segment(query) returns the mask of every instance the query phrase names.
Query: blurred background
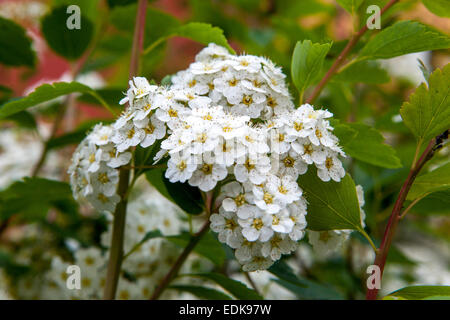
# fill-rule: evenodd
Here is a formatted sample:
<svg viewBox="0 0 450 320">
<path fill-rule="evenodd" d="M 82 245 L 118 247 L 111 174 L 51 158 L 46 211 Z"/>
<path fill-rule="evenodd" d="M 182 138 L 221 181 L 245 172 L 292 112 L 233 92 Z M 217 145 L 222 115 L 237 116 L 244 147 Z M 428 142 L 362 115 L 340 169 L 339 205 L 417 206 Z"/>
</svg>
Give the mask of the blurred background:
<svg viewBox="0 0 450 320">
<path fill-rule="evenodd" d="M 28 208 L 12 207 L 8 199 L 13 198 L 20 185 L 11 186 L 25 176 L 30 176 L 41 158 L 45 143 L 51 138 L 50 146 L 39 176 L 67 182 L 67 170 L 73 150 L 93 123 L 112 121 L 111 114 L 88 95 L 78 95 L 62 118 L 58 116 L 58 111 L 65 100 L 57 99 L 14 117 L 0 122 L 0 299 L 71 298 L 51 291 L 51 282 L 45 280 L 50 270 L 55 268 L 55 255 L 67 262 L 74 261 L 77 248 L 101 247 L 101 236 L 108 227 L 108 220 L 83 205 L 75 205 L 73 199 L 57 203 L 40 199 L 33 189 L 26 194 L 37 199 Z M 343 48 L 353 33 L 358 31 L 368 17 L 365 10 L 369 4 L 385 5 L 385 0 L 365 0 L 357 12 L 349 13 L 334 0 L 149 0 L 144 47 L 154 46 L 142 59 L 141 75 L 158 83 L 165 82 L 165 77 L 187 68 L 203 45 L 188 39 L 177 37 L 154 43 L 171 27 L 190 21 L 205 22 L 221 28 L 235 52 L 265 56 L 281 66 L 289 79 L 292 51 L 297 41 L 307 39 L 317 42 L 334 42 L 325 62 L 324 73 Z M 0 0 L 0 17 L 13 20 L 25 29 L 36 55 L 35 62 L 30 66 L 15 67 L 0 65 L 0 104 L 28 94 L 43 83 L 75 80 L 94 88 L 109 105 L 120 112 L 119 102 L 128 86 L 128 73 L 136 7 L 134 0 Z M 380 130 L 388 143 L 394 147 L 404 166 L 398 169 L 387 169 L 352 161 L 346 162 L 346 169 L 364 189 L 367 228 L 375 239 L 380 239 L 398 192 L 411 164 L 416 143 L 399 117 L 399 107 L 424 79 L 421 67 L 431 71 L 450 62 L 448 49 L 407 55 L 370 64 L 356 79 L 340 75 L 328 84 L 315 106 L 328 108 L 338 120 L 363 122 Z M 450 284 L 450 192 L 444 191 L 432 194 L 419 202 L 401 225 L 388 261 L 382 291 L 387 293 L 410 284 Z M 373 253 L 359 236 L 354 235 L 338 250 L 321 257 L 315 254 L 308 243 L 303 243 L 297 253 L 285 260 L 295 273 L 318 286 L 317 293 L 297 293 L 274 281 L 268 272 L 254 273 L 253 280 L 267 298 L 328 298 L 322 292 L 328 287 L 335 294 L 332 298 L 359 299 L 365 296 L 365 267 L 373 261 Z M 69 60 L 55 52 L 49 45 L 42 33 L 41 20 L 55 8 L 77 4 L 93 32 L 90 53 L 85 60 Z M 382 17 L 382 29 L 400 20 L 416 20 L 450 35 L 450 18 L 437 15 L 431 1 L 405 0 L 395 5 Z M 249 282 L 228 255 L 223 268 L 231 276 L 244 282 Z M 427 170 L 450 160 L 448 145 L 431 162 Z M 194 268 L 218 269 L 200 256 L 190 265 Z M 179 229 L 188 228 L 187 219 L 174 208 L 173 213 L 180 221 Z M 370 36 L 369 31 L 354 50 L 360 49 Z M 159 199 L 155 205 L 163 216 L 164 207 Z M 290 85 L 293 97 L 297 99 L 294 86 Z M 171 298 L 193 297 L 172 294 Z M 150 189 L 153 199 L 161 197 Z M 154 220 L 154 226 L 160 225 L 162 220 Z M 53 133 L 55 120 L 60 123 Z"/>
</svg>

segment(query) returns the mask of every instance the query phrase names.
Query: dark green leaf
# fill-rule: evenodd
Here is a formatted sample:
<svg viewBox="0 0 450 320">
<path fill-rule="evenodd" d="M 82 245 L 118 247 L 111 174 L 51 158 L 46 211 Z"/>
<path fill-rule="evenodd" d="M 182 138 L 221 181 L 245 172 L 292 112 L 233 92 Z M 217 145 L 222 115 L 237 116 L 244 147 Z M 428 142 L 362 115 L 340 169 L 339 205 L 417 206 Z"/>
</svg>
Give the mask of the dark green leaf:
<svg viewBox="0 0 450 320">
<path fill-rule="evenodd" d="M 10 20 L 0 17 L 0 63 L 9 66 L 24 66 L 33 67 L 35 64 L 35 53 L 32 49 L 30 38 L 26 34 L 25 30 L 21 26 Z"/>
<path fill-rule="evenodd" d="M 364 0 L 337 0 L 337 1 L 345 10 L 351 14 L 355 13 Z"/>
<path fill-rule="evenodd" d="M 212 300 L 232 300 L 232 298 L 224 293 L 216 290 L 214 289 L 204 287 L 188 285 L 171 285 L 168 289 L 173 289 L 178 291 L 185 292 L 192 294 L 201 299 Z"/>
<path fill-rule="evenodd" d="M 48 44 L 56 53 L 70 60 L 74 60 L 80 58 L 84 52 L 88 47 L 94 32 L 94 27 L 92 22 L 85 16 L 81 10 L 80 25 L 80 29 L 69 29 L 67 26 L 67 21 L 71 14 L 72 13 L 67 13 L 67 6 L 62 6 L 55 9 L 44 17 L 42 21 L 42 33 Z"/>
<path fill-rule="evenodd" d="M 18 125 L 25 128 L 34 129 L 38 126 L 35 119 L 33 115 L 29 112 L 25 111 L 22 111 L 9 116 L 8 117 L 4 119 L 15 122 Z"/>
<path fill-rule="evenodd" d="M 295 294 L 300 299 L 329 300 L 339 300 L 343 299 L 343 296 L 333 288 L 302 278 L 296 276 L 291 268 L 283 261 L 278 261 L 267 270 L 279 278 L 272 280 Z"/>
<path fill-rule="evenodd" d="M 389 82 L 390 78 L 386 70 L 380 67 L 378 63 L 374 61 L 362 61 L 353 64 L 346 68 L 335 76 L 333 80 L 336 81 L 341 81 L 353 83 L 362 83 L 377 84 Z"/>
<path fill-rule="evenodd" d="M 240 282 L 224 276 L 224 275 L 217 273 L 202 273 L 200 274 L 193 274 L 189 276 L 199 277 L 213 281 L 231 294 L 236 298 L 242 300 L 260 300 L 263 298 L 252 289 L 248 288 L 247 286 Z"/>
<path fill-rule="evenodd" d="M 58 181 L 39 178 L 26 178 L 22 181 L 16 182 L 5 190 L 0 192 L 0 220 L 3 220 L 14 214 L 22 214 L 23 219 L 44 219 L 49 208 L 59 206 L 63 203 L 69 204 L 72 208 L 77 208 L 77 203 L 73 200 L 71 187 L 66 183 Z"/>
</svg>

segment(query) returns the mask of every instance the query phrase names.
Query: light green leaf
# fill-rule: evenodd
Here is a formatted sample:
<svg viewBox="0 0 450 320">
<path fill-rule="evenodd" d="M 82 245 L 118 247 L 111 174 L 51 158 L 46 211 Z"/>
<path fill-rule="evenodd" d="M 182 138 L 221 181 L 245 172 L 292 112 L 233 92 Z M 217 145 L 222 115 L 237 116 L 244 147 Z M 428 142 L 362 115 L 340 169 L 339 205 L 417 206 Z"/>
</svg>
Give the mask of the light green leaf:
<svg viewBox="0 0 450 320">
<path fill-rule="evenodd" d="M 21 26 L 10 20 L 0 17 L 0 63 L 9 66 L 24 66 L 33 67 L 35 64 L 35 53 L 32 49 L 31 45 L 32 45 L 31 39 L 27 36 L 25 31 Z"/>
<path fill-rule="evenodd" d="M 295 85 L 300 93 L 301 98 L 305 89 L 310 85 L 319 77 L 326 55 L 331 47 L 331 43 L 321 44 L 317 43 L 313 43 L 309 40 L 298 41 L 295 46 L 292 58 L 291 69 L 292 78 Z"/>
<path fill-rule="evenodd" d="M 361 51 L 358 60 L 375 59 L 386 59 L 411 53 L 416 52 L 449 48 L 450 46 L 450 39 L 449 37 L 418 22 L 410 21 L 401 21 L 383 30 L 370 40 Z"/>
<path fill-rule="evenodd" d="M 88 47 L 94 32 L 94 27 L 92 22 L 81 11 L 80 25 L 80 29 L 68 29 L 66 23 L 70 15 L 66 11 L 68 6 L 62 6 L 55 9 L 44 17 L 42 21 L 42 33 L 48 44 L 56 53 L 70 60 L 74 60 L 80 58 Z"/>
<path fill-rule="evenodd" d="M 262 297 L 252 289 L 249 288 L 241 282 L 237 281 L 218 273 L 202 273 L 200 274 L 190 274 L 189 276 L 199 277 L 213 281 L 231 294 L 236 298 L 242 300 L 262 300 Z"/>
<path fill-rule="evenodd" d="M 21 111 L 25 110 L 30 107 L 37 105 L 43 102 L 49 101 L 58 97 L 66 95 L 72 93 L 76 92 L 83 93 L 89 93 L 93 91 L 90 88 L 80 83 L 76 82 L 57 82 L 52 84 L 44 84 L 40 86 L 27 96 L 20 99 L 15 100 L 5 104 L 0 107 L 0 119 L 4 119 L 6 117 Z"/>
<path fill-rule="evenodd" d="M 388 295 L 388 297 L 401 298 L 409 300 L 420 300 L 435 296 L 441 296 L 439 297 L 445 296 L 450 299 L 450 286 L 409 286 L 393 292 Z"/>
<path fill-rule="evenodd" d="M 232 300 L 232 298 L 228 295 L 215 289 L 197 286 L 187 285 L 172 285 L 167 288 L 183 292 L 187 292 L 194 295 L 199 298 L 201 299 L 210 300 Z"/>
<path fill-rule="evenodd" d="M 354 83 L 358 83 L 379 84 L 389 82 L 390 78 L 386 70 L 380 67 L 378 63 L 374 61 L 360 61 L 362 62 L 357 62 L 344 69 L 333 77 L 333 81 L 340 81 Z"/>
<path fill-rule="evenodd" d="M 360 123 L 343 123 L 335 126 L 334 134 L 339 138 L 339 142 L 346 153 L 356 159 L 377 166 L 388 168 L 398 168 L 402 166 L 400 159 L 397 156 L 395 151 L 391 146 L 384 143 L 384 139 L 379 131 L 367 125 Z"/>
<path fill-rule="evenodd" d="M 309 169 L 307 173 L 299 177 L 298 182 L 299 186 L 303 189 L 303 193 L 308 203 L 308 214 L 306 217 L 309 229 L 316 231 L 320 231 L 342 229 L 351 229 L 362 230 L 359 205 L 357 197 L 355 185 L 352 179 L 348 174 L 339 182 L 330 181 L 324 182 L 318 178 L 315 169 Z"/>
<path fill-rule="evenodd" d="M 446 130 L 450 128 L 450 64 L 447 64 L 442 70 L 436 69 L 430 76 L 428 84 L 422 83 L 410 97 L 409 102 L 405 102 L 400 109 L 400 113 L 406 126 L 411 130 L 418 140 L 419 144 L 426 143 L 434 137 L 442 133 Z"/>
<path fill-rule="evenodd" d="M 178 36 L 188 38 L 201 43 L 207 45 L 212 42 L 216 44 L 227 48 L 231 53 L 235 53 L 233 49 L 229 46 L 228 42 L 223 34 L 223 30 L 219 28 L 206 23 L 192 22 L 181 26 L 174 30 L 172 34 L 174 36 Z"/>
<path fill-rule="evenodd" d="M 348 12 L 352 14 L 357 11 L 360 6 L 363 2 L 365 0 L 337 0 L 338 3 Z"/>
<path fill-rule="evenodd" d="M 407 196 L 407 200 L 413 200 L 420 197 L 430 193 L 439 191 L 443 191 L 450 188 L 450 163 L 448 163 L 430 172 L 423 174 L 416 178 Z"/>
<path fill-rule="evenodd" d="M 427 8 L 429 10 L 433 13 L 439 16 L 444 17 L 450 17 L 450 0 L 422 0 L 423 3 Z"/>
<path fill-rule="evenodd" d="M 154 42 L 144 50 L 144 54 L 147 54 L 156 47 L 163 42 L 172 37 L 182 37 L 191 39 L 205 45 L 212 43 L 222 46 L 228 49 L 230 53 L 235 54 L 235 52 L 230 46 L 223 33 L 223 30 L 219 28 L 206 23 L 196 22 L 192 22 L 172 29 L 165 36 L 160 38 Z"/>
</svg>

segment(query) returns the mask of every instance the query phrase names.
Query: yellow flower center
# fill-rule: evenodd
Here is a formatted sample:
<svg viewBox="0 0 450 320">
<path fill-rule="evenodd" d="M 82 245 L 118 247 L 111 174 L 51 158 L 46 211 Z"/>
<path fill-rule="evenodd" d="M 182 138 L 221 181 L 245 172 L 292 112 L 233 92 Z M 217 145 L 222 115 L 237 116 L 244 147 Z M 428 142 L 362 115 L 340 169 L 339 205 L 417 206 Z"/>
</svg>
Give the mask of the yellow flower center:
<svg viewBox="0 0 450 320">
<path fill-rule="evenodd" d="M 253 220 L 252 227 L 256 229 L 256 230 L 260 230 L 264 225 L 262 220 L 260 218 L 256 218 L 254 219 Z"/>
<path fill-rule="evenodd" d="M 203 164 L 202 168 L 201 169 L 202 172 L 206 175 L 208 175 L 212 173 L 213 166 L 211 165 L 213 164 Z"/>
</svg>

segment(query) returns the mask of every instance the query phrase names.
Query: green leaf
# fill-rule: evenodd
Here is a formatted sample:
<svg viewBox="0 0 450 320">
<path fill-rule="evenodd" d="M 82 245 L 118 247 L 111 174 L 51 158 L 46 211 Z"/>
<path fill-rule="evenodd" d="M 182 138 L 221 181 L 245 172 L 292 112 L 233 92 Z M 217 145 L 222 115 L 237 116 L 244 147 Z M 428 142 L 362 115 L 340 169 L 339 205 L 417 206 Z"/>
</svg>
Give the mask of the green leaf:
<svg viewBox="0 0 450 320">
<path fill-rule="evenodd" d="M 124 96 L 123 89 L 119 88 L 103 88 L 101 89 L 92 90 L 99 96 L 110 106 L 115 107 L 119 109 L 123 109 L 123 106 L 119 106 L 119 102 Z M 77 100 L 85 103 L 94 104 L 101 104 L 95 97 L 90 94 L 85 94 L 78 96 Z"/>
<path fill-rule="evenodd" d="M 70 60 L 74 60 L 80 58 L 88 47 L 94 32 L 94 27 L 92 22 L 81 11 L 80 24 L 80 29 L 69 29 L 66 24 L 71 14 L 66 12 L 68 6 L 62 6 L 55 9 L 44 17 L 42 21 L 42 33 L 48 44 L 56 53 Z"/>
<path fill-rule="evenodd" d="M 168 289 L 173 289 L 182 292 L 186 292 L 196 296 L 197 297 L 201 299 L 210 300 L 232 300 L 232 298 L 226 294 L 217 290 L 209 288 L 197 286 L 187 285 L 171 285 Z"/>
<path fill-rule="evenodd" d="M 348 12 L 352 14 L 355 13 L 363 2 L 365 0 L 337 0 L 338 3 Z"/>
<path fill-rule="evenodd" d="M 306 217 L 309 229 L 316 231 L 320 231 L 342 229 L 355 229 L 361 231 L 362 229 L 360 218 L 360 210 L 355 185 L 352 179 L 348 174 L 339 182 L 330 181 L 324 182 L 318 178 L 315 169 L 309 169 L 307 173 L 299 177 L 298 182 L 299 186 L 303 189 L 303 193 L 308 203 L 308 214 Z"/>
<path fill-rule="evenodd" d="M 436 296 L 442 297 L 440 299 L 444 296 L 448 299 L 450 298 L 450 286 L 409 286 L 393 292 L 388 295 L 388 297 L 402 298 L 409 300 L 420 300 Z"/>
<path fill-rule="evenodd" d="M 154 169 L 149 167 L 153 165 L 154 161 L 153 160 L 160 148 L 162 140 L 158 140 L 151 146 L 147 148 L 140 147 L 140 146 L 136 147 L 134 155 L 135 167 L 135 175 L 138 176 L 145 172 Z"/>
<path fill-rule="evenodd" d="M 199 274 L 190 274 L 189 276 L 199 277 L 213 281 L 227 291 L 236 298 L 240 300 L 262 300 L 263 298 L 257 293 L 252 289 L 248 288 L 247 286 L 240 282 L 224 276 L 224 275 L 217 273 L 203 273 Z"/>
<path fill-rule="evenodd" d="M 188 38 L 203 44 L 207 45 L 212 42 L 224 47 L 228 49 L 231 53 L 235 53 L 233 49 L 229 46 L 228 42 L 223 33 L 223 30 L 219 28 L 206 23 L 196 22 L 192 22 L 181 26 L 177 28 L 172 32 L 171 36 L 178 36 Z"/>
<path fill-rule="evenodd" d="M 300 299 L 329 300 L 342 300 L 343 298 L 342 294 L 337 291 L 332 287 L 320 284 L 307 279 L 296 276 L 290 266 L 283 261 L 278 261 L 267 270 L 279 278 L 272 280 L 295 294 Z"/>
<path fill-rule="evenodd" d="M 302 96 L 305 89 L 310 85 L 319 77 L 325 57 L 331 47 L 331 43 L 321 44 L 317 43 L 313 43 L 309 40 L 298 41 L 294 49 L 291 66 L 292 79 L 301 96 Z"/>
<path fill-rule="evenodd" d="M 14 122 L 18 125 L 24 128 L 32 129 L 36 129 L 37 128 L 37 124 L 35 119 L 33 115 L 29 112 L 25 111 L 20 111 L 22 112 L 19 112 L 9 116 L 9 117 L 5 118 L 5 120 Z"/>
<path fill-rule="evenodd" d="M 186 183 L 171 183 L 165 176 L 165 168 L 155 168 L 145 172 L 147 180 L 164 196 L 169 200 L 173 202 L 177 205 L 184 211 L 189 214 L 200 214 L 204 211 L 203 206 L 202 198 L 198 188 L 193 187 Z"/>
<path fill-rule="evenodd" d="M 40 178 L 26 178 L 22 181 L 17 181 L 5 190 L 0 192 L 0 220 L 3 220 L 14 214 L 21 214 L 26 219 L 41 219 L 45 218 L 46 214 L 51 207 L 61 207 L 61 205 L 67 205 L 71 208 L 77 208 L 77 203 L 73 200 L 71 187 L 67 183 L 58 181 Z"/>
<path fill-rule="evenodd" d="M 450 189 L 450 162 L 430 172 L 423 174 L 416 178 L 407 196 L 407 200 L 413 200 L 420 197 L 433 192 L 442 191 Z"/>
<path fill-rule="evenodd" d="M 384 143 L 384 138 L 378 130 L 362 123 L 348 123 L 344 124 L 339 124 L 335 126 L 334 134 L 339 138 L 339 142 L 346 153 L 356 159 L 377 166 L 388 168 L 398 168 L 402 166 L 400 159 L 397 156 L 395 151 L 391 146 Z"/>
<path fill-rule="evenodd" d="M 386 59 L 411 53 L 430 50 L 445 49 L 450 47 L 450 38 L 447 36 L 420 23 L 411 21 L 400 21 L 382 31 L 370 40 L 361 51 L 358 60 L 375 59 Z"/>
<path fill-rule="evenodd" d="M 163 181 L 169 194 L 175 203 L 188 214 L 193 214 L 195 215 L 200 214 L 204 211 L 203 206 L 202 198 L 199 190 L 195 187 L 190 186 L 187 182 L 185 183 L 175 182 L 177 183 L 171 183 L 167 178 L 163 177 Z"/>
<path fill-rule="evenodd" d="M 11 20 L 0 17 L 0 63 L 9 66 L 24 66 L 33 67 L 35 64 L 35 53 L 32 49 L 32 41 L 26 34 L 25 29 Z"/>
<path fill-rule="evenodd" d="M 386 70 L 380 67 L 378 63 L 374 61 L 361 61 L 350 65 L 348 68 L 345 68 L 334 77 L 332 81 L 340 81 L 354 83 L 358 83 L 379 84 L 389 82 L 390 78 Z"/>
<path fill-rule="evenodd" d="M 226 255 L 222 245 L 212 234 L 211 232 L 208 232 L 199 242 L 194 249 L 195 252 L 203 256 L 208 259 L 212 262 L 217 266 L 222 266 L 226 259 Z M 174 236 L 167 236 L 166 238 L 173 243 L 183 248 L 186 247 L 191 237 L 189 233 L 184 233 Z"/>
<path fill-rule="evenodd" d="M 446 189 L 448 190 L 434 192 L 428 195 L 418 202 L 414 206 L 411 210 L 413 212 L 418 213 L 422 215 L 450 215 L 450 189 Z M 405 206 L 409 205 L 409 203 L 405 203 Z"/>
<path fill-rule="evenodd" d="M 72 93 L 77 92 L 84 93 L 88 93 L 92 91 L 89 87 L 77 82 L 58 82 L 51 84 L 44 84 L 40 86 L 27 96 L 20 99 L 15 100 L 5 104 L 0 107 L 0 119 L 3 119 L 11 115 L 21 111 L 25 110 L 30 107 L 37 105 L 43 102 L 49 101 L 58 97 L 66 95 Z"/>
<path fill-rule="evenodd" d="M 410 97 L 409 102 L 404 102 L 400 110 L 400 113 L 406 126 L 411 130 L 418 140 L 419 144 L 426 143 L 434 137 L 442 133 L 446 130 L 450 128 L 450 64 L 447 64 L 442 70 L 436 69 L 430 76 L 428 84 L 422 83 Z"/>
<path fill-rule="evenodd" d="M 450 0 L 422 0 L 423 4 L 427 7 L 428 10 L 437 15 L 443 17 L 450 17 Z"/>
</svg>

